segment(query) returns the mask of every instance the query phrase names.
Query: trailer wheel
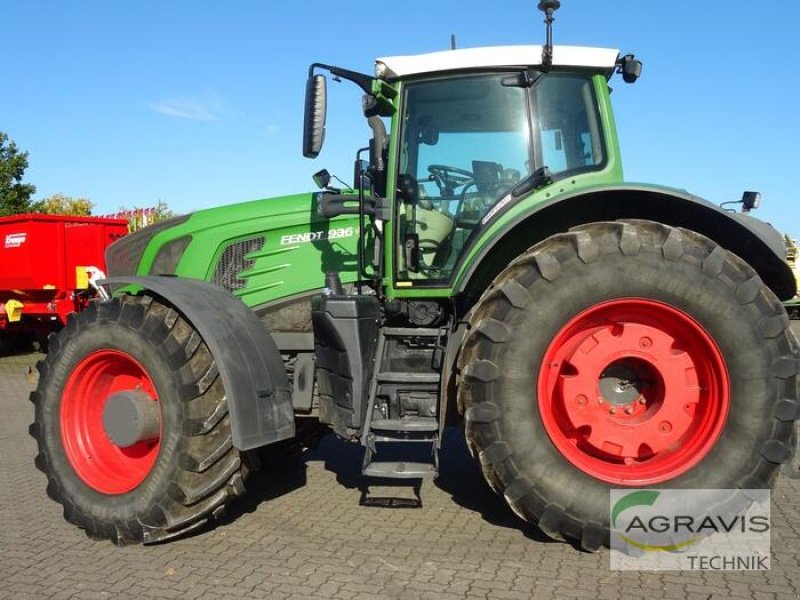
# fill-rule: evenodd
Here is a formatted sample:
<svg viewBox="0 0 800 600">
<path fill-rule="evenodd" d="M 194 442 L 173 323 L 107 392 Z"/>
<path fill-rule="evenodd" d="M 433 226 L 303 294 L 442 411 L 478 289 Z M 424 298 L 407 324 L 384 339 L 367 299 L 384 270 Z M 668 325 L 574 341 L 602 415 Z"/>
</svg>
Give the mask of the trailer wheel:
<svg viewBox="0 0 800 600">
<path fill-rule="evenodd" d="M 84 529 L 90 537 L 110 539 L 116 543 L 157 542 L 191 531 L 222 512 L 229 501 L 242 493 L 250 465 L 233 446 L 225 396 L 213 357 L 196 331 L 176 310 L 149 296 L 128 296 L 91 304 L 87 310 L 73 317 L 57 336 L 51 336 L 50 353 L 39 365 L 40 378 L 37 390 L 30 395 L 35 405 L 35 419 L 30 432 L 39 444 L 36 466 L 48 476 L 47 495 L 63 505 L 65 519 Z"/>
<path fill-rule="evenodd" d="M 479 457 L 486 480 L 504 497 L 515 512 L 553 538 L 571 540 L 590 551 L 608 543 L 609 488 L 659 486 L 674 488 L 769 488 L 781 464 L 791 457 L 793 421 L 800 411 L 797 385 L 798 353 L 783 306 L 748 265 L 698 233 L 644 221 L 589 224 L 545 240 L 516 259 L 496 279 L 473 310 L 459 360 L 458 402 L 465 408 L 466 434 L 470 449 Z"/>
</svg>

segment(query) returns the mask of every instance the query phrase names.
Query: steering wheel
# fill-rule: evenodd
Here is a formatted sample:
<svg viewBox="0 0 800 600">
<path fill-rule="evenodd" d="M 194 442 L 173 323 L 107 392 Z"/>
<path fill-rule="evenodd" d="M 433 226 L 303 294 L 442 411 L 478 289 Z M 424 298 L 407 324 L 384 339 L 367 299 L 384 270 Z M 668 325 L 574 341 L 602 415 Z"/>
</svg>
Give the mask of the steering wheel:
<svg viewBox="0 0 800 600">
<path fill-rule="evenodd" d="M 455 196 L 455 188 L 471 183 L 474 179 L 474 174 L 470 171 L 463 169 L 446 165 L 432 164 L 427 167 L 430 174 L 440 191 L 442 197 Z"/>
</svg>

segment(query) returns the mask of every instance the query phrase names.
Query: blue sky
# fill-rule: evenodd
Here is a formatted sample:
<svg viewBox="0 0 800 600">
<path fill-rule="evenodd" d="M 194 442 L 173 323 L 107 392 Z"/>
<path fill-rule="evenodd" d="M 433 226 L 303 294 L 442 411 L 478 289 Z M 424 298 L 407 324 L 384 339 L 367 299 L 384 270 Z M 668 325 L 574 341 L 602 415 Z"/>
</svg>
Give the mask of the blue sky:
<svg viewBox="0 0 800 600">
<path fill-rule="evenodd" d="M 5 2 L 1 13 L 5 57 L 0 98 L 0 128 L 30 155 L 25 180 L 38 186 L 36 199 L 58 193 L 91 198 L 97 215 L 124 206 L 149 206 L 162 199 L 176 212 L 313 189 L 310 174 L 324 166 L 349 181 L 354 153 L 369 137 L 360 110 L 360 93 L 351 84 L 331 85 L 326 148 L 315 162 L 301 156 L 303 89 L 309 63 L 319 61 L 371 73 L 374 57 L 446 49 L 454 32 L 460 47 L 542 42 L 545 33 L 535 0 L 407 0 L 398 3 L 352 0 L 276 2 L 144 1 L 135 2 Z M 564 0 L 555 22 L 555 43 L 612 47 L 634 53 L 645 62 L 642 80 L 630 87 L 617 78 L 613 95 L 627 179 L 674 185 L 716 202 L 738 199 L 745 188 L 761 191 L 765 200 L 756 215 L 800 237 L 800 194 L 793 181 L 800 167 L 800 106 L 795 71 L 800 53 L 795 45 L 800 3 L 790 0 L 763 3 L 741 0 L 707 0 L 703 2 Z"/>
</svg>

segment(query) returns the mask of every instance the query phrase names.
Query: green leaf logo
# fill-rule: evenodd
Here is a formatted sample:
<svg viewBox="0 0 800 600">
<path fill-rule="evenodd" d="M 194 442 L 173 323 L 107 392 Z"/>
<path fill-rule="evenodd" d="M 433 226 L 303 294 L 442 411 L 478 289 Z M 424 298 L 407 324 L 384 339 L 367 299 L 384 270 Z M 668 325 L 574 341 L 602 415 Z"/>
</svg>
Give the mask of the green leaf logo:
<svg viewBox="0 0 800 600">
<path fill-rule="evenodd" d="M 653 506 L 660 495 L 660 492 L 649 490 L 640 490 L 625 495 L 614 504 L 611 515 L 612 526 L 616 529 L 618 516 L 623 512 L 631 508 L 638 506 Z M 689 546 L 697 543 L 702 540 L 702 536 L 696 536 L 677 543 L 673 542 L 668 544 L 650 544 L 635 540 L 625 535 L 620 532 L 616 532 L 619 537 L 632 546 L 644 551 L 671 552 L 680 551 Z"/>
<path fill-rule="evenodd" d="M 617 516 L 622 512 L 634 506 L 652 506 L 661 492 L 646 490 L 629 493 L 616 502 L 612 511 L 612 525 L 616 527 Z"/>
</svg>

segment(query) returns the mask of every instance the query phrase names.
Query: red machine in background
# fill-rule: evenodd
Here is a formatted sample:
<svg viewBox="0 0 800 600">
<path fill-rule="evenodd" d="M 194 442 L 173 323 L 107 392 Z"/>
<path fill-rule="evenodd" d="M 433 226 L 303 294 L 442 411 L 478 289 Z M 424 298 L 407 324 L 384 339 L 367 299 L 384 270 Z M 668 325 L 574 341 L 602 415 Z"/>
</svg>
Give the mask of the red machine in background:
<svg viewBox="0 0 800 600">
<path fill-rule="evenodd" d="M 63 326 L 69 313 L 81 311 L 99 292 L 93 281 L 104 277 L 105 264 L 104 253 L 108 244 L 128 234 L 128 220 L 109 218 L 24 214 L 0 218 L 0 341 L 15 333 L 33 333 L 40 342 L 46 339 L 47 335 Z"/>
</svg>

